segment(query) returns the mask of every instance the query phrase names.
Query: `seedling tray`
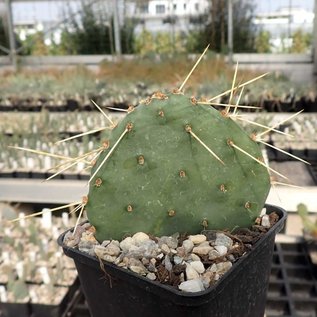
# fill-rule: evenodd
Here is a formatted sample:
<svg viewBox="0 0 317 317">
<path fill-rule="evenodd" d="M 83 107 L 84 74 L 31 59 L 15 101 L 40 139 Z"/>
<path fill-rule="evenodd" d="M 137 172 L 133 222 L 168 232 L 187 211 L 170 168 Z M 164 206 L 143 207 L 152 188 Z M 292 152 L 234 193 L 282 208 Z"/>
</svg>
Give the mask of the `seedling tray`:
<svg viewBox="0 0 317 317">
<path fill-rule="evenodd" d="M 266 317 L 316 317 L 317 315 L 317 269 L 310 261 L 309 255 L 305 243 L 301 242 L 296 244 L 276 243 L 273 255 L 272 267 L 267 297 L 266 312 Z"/>
</svg>

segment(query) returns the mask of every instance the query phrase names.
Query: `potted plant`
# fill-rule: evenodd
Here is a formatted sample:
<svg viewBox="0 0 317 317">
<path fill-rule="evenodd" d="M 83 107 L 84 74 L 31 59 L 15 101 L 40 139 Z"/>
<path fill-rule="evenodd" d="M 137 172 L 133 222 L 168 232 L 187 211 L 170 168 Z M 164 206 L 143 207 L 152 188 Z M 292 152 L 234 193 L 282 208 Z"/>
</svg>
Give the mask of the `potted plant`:
<svg viewBox="0 0 317 317">
<path fill-rule="evenodd" d="M 313 264 L 317 265 L 317 220 L 313 221 L 309 216 L 308 210 L 306 205 L 301 203 L 297 207 L 297 211 L 302 220 L 303 226 L 303 235 L 311 261 Z"/>
<path fill-rule="evenodd" d="M 275 234 L 279 231 L 285 219 L 285 213 L 277 207 L 267 206 L 266 213 L 260 222 L 267 222 L 260 228 L 254 222 L 259 218 L 270 188 L 270 168 L 263 160 L 259 142 L 264 142 L 261 136 L 275 128 L 269 128 L 262 134 L 249 136 L 236 122 L 238 105 L 232 102 L 234 93 L 247 83 L 235 87 L 234 79 L 228 103 L 223 111 L 218 111 L 212 107 L 214 98 L 206 101 L 187 96 L 182 92 L 189 76 L 179 88 L 168 94 L 156 93 L 142 102 L 137 108 L 130 108 L 121 122 L 115 125 L 110 119 L 111 129 L 91 173 L 89 184 L 89 193 L 77 209 L 86 210 L 89 222 L 63 234 L 58 240 L 66 255 L 74 259 L 92 316 L 176 316 L 263 316 Z M 229 237 L 235 228 L 250 228 L 254 225 L 263 233 L 250 252 L 243 249 L 239 260 L 227 261 L 230 257 L 228 250 L 234 245 L 237 249 L 242 236 Z M 219 238 L 221 232 L 225 241 L 231 240 L 228 246 L 218 246 L 215 241 Z M 164 285 L 172 277 L 183 281 L 175 287 Z M 208 268 L 211 278 L 206 280 L 206 274 L 202 279 L 199 270 L 205 273 L 208 260 L 213 264 Z M 181 234 L 174 246 L 168 244 L 165 239 L 175 239 L 175 233 Z M 186 246 L 193 250 L 189 260 L 186 254 Z M 132 253 L 133 261 L 125 256 Z M 177 277 L 176 266 L 182 273 Z M 158 259 L 163 253 L 164 261 Z M 196 266 L 194 274 L 191 266 Z M 221 273 L 216 269 L 221 266 Z"/>
<path fill-rule="evenodd" d="M 268 128 L 262 133 L 249 135 L 235 122 L 243 119 L 237 112 L 243 88 L 256 79 L 235 86 L 236 68 L 232 88 L 220 95 L 207 100 L 200 100 L 183 94 L 184 86 L 201 59 L 203 54 L 179 88 L 167 94 L 159 92 L 142 101 L 138 107 L 129 107 L 127 114 L 117 125 L 100 109 L 110 123 L 106 140 L 93 154 L 93 166 L 89 182 L 89 194 L 79 203 L 68 204 L 81 214 L 86 210 L 89 222 L 79 225 L 61 235 L 58 241 L 66 254 L 74 259 L 85 296 L 93 316 L 224 316 L 263 317 L 265 300 L 275 235 L 281 228 L 285 220 L 285 212 L 276 206 L 264 206 L 271 185 L 269 171 L 280 175 L 265 163 L 258 143 L 264 143 L 264 134 L 274 131 L 274 127 Z M 226 94 L 231 94 L 223 111 L 216 110 L 213 105 L 224 106 L 213 101 Z M 89 159 L 87 154 L 78 157 L 79 162 Z M 236 103 L 232 101 L 240 89 L 240 95 Z M 70 159 L 71 166 L 76 163 L 76 159 Z"/>
</svg>

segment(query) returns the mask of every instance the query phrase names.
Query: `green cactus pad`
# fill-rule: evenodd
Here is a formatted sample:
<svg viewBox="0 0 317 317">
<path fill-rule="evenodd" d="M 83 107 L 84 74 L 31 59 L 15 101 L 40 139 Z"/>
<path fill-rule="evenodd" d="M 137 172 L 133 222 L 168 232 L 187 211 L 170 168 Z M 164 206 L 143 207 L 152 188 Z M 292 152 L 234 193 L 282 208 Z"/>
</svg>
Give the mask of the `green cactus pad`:
<svg viewBox="0 0 317 317">
<path fill-rule="evenodd" d="M 270 181 L 267 168 L 241 151 L 231 145 L 234 144 L 257 159 L 262 160 L 261 150 L 256 142 L 237 124 L 229 117 L 209 106 L 198 104 L 193 100 L 181 94 L 169 94 L 166 99 L 151 99 L 147 104 L 141 104 L 126 116 L 111 132 L 109 139 L 110 146 L 100 156 L 92 171 L 92 175 L 99 169 L 91 180 L 86 208 L 89 221 L 96 229 L 97 240 L 116 239 L 141 231 L 159 236 L 172 234 L 176 232 L 196 234 L 203 229 L 231 229 L 237 227 L 249 227 L 261 211 L 270 188 Z"/>
</svg>

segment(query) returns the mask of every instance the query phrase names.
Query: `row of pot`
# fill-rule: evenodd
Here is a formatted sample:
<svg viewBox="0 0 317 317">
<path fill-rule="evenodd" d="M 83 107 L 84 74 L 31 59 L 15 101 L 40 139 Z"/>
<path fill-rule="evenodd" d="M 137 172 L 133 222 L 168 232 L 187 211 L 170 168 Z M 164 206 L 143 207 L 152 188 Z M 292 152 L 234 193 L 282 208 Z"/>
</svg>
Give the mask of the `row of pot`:
<svg viewBox="0 0 317 317">
<path fill-rule="evenodd" d="M 99 129 L 110 126 L 109 120 L 99 112 L 92 112 L 87 114 L 87 112 L 52 113 L 45 111 L 38 113 L 32 113 L 24 112 L 23 114 L 14 112 L 4 113 L 1 115 L 3 119 L 0 123 L 0 133 L 8 136 L 21 135 L 32 135 L 40 133 L 51 138 L 56 137 L 55 141 L 56 141 L 64 137 L 68 137 L 78 133 Z M 119 113 L 110 113 L 104 110 L 109 118 L 114 122 L 118 120 Z"/>
<path fill-rule="evenodd" d="M 11 173 L 14 171 L 20 171 L 23 173 L 35 172 L 53 174 L 57 172 L 60 169 L 64 169 L 65 174 L 74 174 L 72 173 L 86 174 L 87 171 L 89 159 L 97 158 L 99 152 L 95 151 L 100 143 L 97 135 L 94 140 L 87 137 L 81 140 L 77 140 L 77 139 L 57 145 L 48 140 L 41 142 L 34 136 L 26 137 L 28 136 L 18 136 L 10 137 L 2 136 L 1 138 L 0 151 L 0 171 L 3 173 Z M 76 162 L 70 159 L 75 158 L 91 152 L 91 154 L 80 159 Z M 60 168 L 54 168 L 58 166 Z"/>
<path fill-rule="evenodd" d="M 68 99 L 63 102 L 58 102 L 52 101 L 48 103 L 43 102 L 29 103 L 22 100 L 14 104 L 4 105 L 6 104 L 0 104 L 0 112 L 22 111 L 23 112 L 40 112 L 44 110 L 51 112 L 64 112 L 83 111 L 85 112 L 96 111 L 96 109 L 89 100 L 88 100 L 83 103 L 75 99 Z M 302 97 L 302 99 L 290 101 L 282 101 L 278 99 L 274 100 L 268 99 L 261 99 L 258 101 L 247 104 L 243 103 L 242 106 L 256 106 L 267 112 L 297 112 L 302 110 L 305 112 L 317 112 L 317 100 L 312 100 Z M 103 108 L 118 109 L 127 109 L 131 104 L 135 106 L 139 103 L 136 99 L 134 104 L 127 100 L 121 100 L 123 101 L 101 102 L 99 103 Z M 101 100 L 97 96 L 94 100 Z"/>
<path fill-rule="evenodd" d="M 67 157 L 76 157 L 100 147 L 103 138 L 106 138 L 107 130 L 86 135 L 56 145 L 55 142 L 63 138 L 74 137 L 82 132 L 97 129 L 105 125 L 107 120 L 99 112 L 92 116 L 86 116 L 82 113 L 71 113 L 67 116 L 59 114 L 53 114 L 45 112 L 38 115 L 33 114 L 20 116 L 16 114 L 7 114 L 3 121 L 9 124 L 0 123 L 0 130 L 2 133 L 0 136 L 0 169 L 5 173 L 19 170 L 23 172 L 48 170 L 60 164 L 60 160 L 51 156 L 41 157 L 33 153 L 18 150 L 10 147 L 11 146 L 21 147 L 40 151 L 53 153 Z M 284 134 L 275 133 L 270 135 L 268 143 L 281 148 L 290 150 L 300 156 L 313 160 L 315 160 L 317 145 L 316 132 L 317 134 L 317 116 L 302 114 L 294 119 L 291 123 L 286 122 L 278 127 Z M 275 124 L 276 120 L 271 114 L 258 114 L 257 121 L 266 126 L 271 126 Z M 81 174 L 85 166 L 81 161 L 78 164 L 71 167 L 65 174 L 72 173 Z M 272 159 L 281 159 L 284 154 L 274 149 L 269 149 L 269 155 L 273 155 Z M 241 122 L 246 124 L 250 133 L 254 132 L 257 127 L 260 132 L 264 130 L 242 120 Z M 112 119 L 115 123 L 119 118 L 115 116 Z M 41 139 L 37 136 L 41 133 Z"/>
<path fill-rule="evenodd" d="M 19 93 L 15 94 L 9 93 L 0 95 L 0 111 L 26 111 L 37 112 L 45 109 L 49 111 L 59 112 L 68 111 L 91 111 L 96 109 L 89 100 L 93 100 L 104 107 L 112 107 L 127 108 L 131 104 L 136 105 L 141 100 L 152 94 L 152 93 L 158 89 L 147 87 L 143 83 L 131 84 L 126 83 L 123 85 L 110 85 L 105 83 L 97 84 L 97 87 L 93 85 L 88 90 L 85 82 L 84 87 L 78 87 L 78 91 L 74 90 L 71 93 L 69 88 L 65 93 L 56 91 L 49 95 L 46 90 L 41 96 L 41 92 L 35 92 L 34 89 L 26 90 L 25 94 L 30 96 L 21 96 Z"/>
<path fill-rule="evenodd" d="M 60 310 L 65 308 L 65 301 L 71 292 L 75 291 L 74 287 L 78 284 L 77 279 L 77 273 L 75 269 L 73 261 L 63 256 L 55 242 L 60 232 L 76 221 L 65 212 L 62 217 L 57 218 L 52 216 L 51 210 L 43 210 L 42 216 L 30 219 L 25 219 L 25 213 L 19 213 L 18 221 L 13 223 L 6 220 L 17 214 L 11 210 L 3 209 L 0 210 L 1 216 L 1 227 L 4 229 L 0 236 L 1 251 L 0 258 L 0 310 L 4 317 L 15 316 L 24 317 L 35 316 L 39 317 L 50 316 L 60 316 Z"/>
<path fill-rule="evenodd" d="M 15 170 L 8 170 L 4 169 L 0 171 L 0 178 L 7 178 L 28 179 L 39 179 L 43 180 L 49 178 L 55 174 L 51 173 L 50 173 L 45 170 L 40 170 L 36 171 L 32 170 L 25 170 L 21 169 Z M 79 173 L 75 173 L 65 172 L 55 176 L 54 179 L 76 180 L 89 180 L 89 176 L 88 172 L 83 172 Z"/>
</svg>

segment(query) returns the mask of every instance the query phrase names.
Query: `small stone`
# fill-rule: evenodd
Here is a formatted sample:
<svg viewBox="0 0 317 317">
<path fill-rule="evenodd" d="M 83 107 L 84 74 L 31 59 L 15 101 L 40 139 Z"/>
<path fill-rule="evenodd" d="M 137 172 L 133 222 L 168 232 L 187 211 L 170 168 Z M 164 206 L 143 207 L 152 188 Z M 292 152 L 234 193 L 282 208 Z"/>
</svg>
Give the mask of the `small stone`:
<svg viewBox="0 0 317 317">
<path fill-rule="evenodd" d="M 184 246 L 180 246 L 182 247 L 178 247 L 176 250 L 177 252 L 177 255 L 184 258 L 185 257 L 187 253 L 186 252 L 186 248 L 185 250 Z"/>
<path fill-rule="evenodd" d="M 214 277 L 215 273 L 214 273 L 210 271 L 206 271 L 201 277 L 202 282 L 206 290 L 209 287 Z"/>
<path fill-rule="evenodd" d="M 120 247 L 120 242 L 117 240 L 111 240 L 111 243 L 116 246 Z"/>
<path fill-rule="evenodd" d="M 148 241 L 144 241 L 140 246 L 140 248 L 143 252 L 143 256 L 147 258 L 153 258 L 157 256 L 158 252 L 158 245 L 154 242 L 156 241 L 150 240 L 146 240 Z"/>
<path fill-rule="evenodd" d="M 112 256 L 107 254 L 103 257 L 103 261 L 104 260 L 108 262 L 113 263 L 117 260 L 117 257 L 116 256 Z"/>
<path fill-rule="evenodd" d="M 191 267 L 193 267 L 196 272 L 200 274 L 204 273 L 205 271 L 205 269 L 203 263 L 200 261 L 193 261 L 189 263 Z"/>
<path fill-rule="evenodd" d="M 200 261 L 201 260 L 199 256 L 193 253 L 193 255 L 192 253 L 190 257 L 192 261 Z"/>
<path fill-rule="evenodd" d="M 86 232 L 87 231 L 83 232 L 81 237 L 81 241 L 89 242 L 95 244 L 99 244 L 95 237 L 93 233 L 88 231 Z"/>
<path fill-rule="evenodd" d="M 151 272 L 146 275 L 146 276 L 148 279 L 153 281 L 156 280 L 156 275 L 153 273 Z"/>
<path fill-rule="evenodd" d="M 121 248 L 123 252 L 129 252 L 132 245 L 133 247 L 134 245 L 134 239 L 132 237 L 128 237 L 126 238 L 120 242 L 120 248 Z"/>
<path fill-rule="evenodd" d="M 169 254 L 170 253 L 170 249 L 167 244 L 162 244 L 161 247 L 161 251 L 165 254 Z"/>
<path fill-rule="evenodd" d="M 170 249 L 170 252 L 175 255 L 176 253 L 177 255 L 177 251 L 174 249 Z"/>
<path fill-rule="evenodd" d="M 217 266 L 215 263 L 213 264 L 206 270 L 211 272 L 214 273 L 217 271 Z"/>
<path fill-rule="evenodd" d="M 183 241 L 182 245 L 185 249 L 186 254 L 187 253 L 190 253 L 192 250 L 194 246 L 194 244 L 192 240 L 187 239 Z"/>
<path fill-rule="evenodd" d="M 156 243 L 152 240 L 145 240 L 140 246 L 136 246 L 132 245 L 131 246 L 128 253 L 126 253 L 127 256 L 139 259 L 144 258 L 142 257 L 148 258 L 152 258 L 157 256 L 158 252 L 158 247 Z"/>
<path fill-rule="evenodd" d="M 184 259 L 185 258 L 175 255 L 173 258 L 174 263 L 175 265 L 182 264 L 182 263 Z"/>
<path fill-rule="evenodd" d="M 153 264 L 150 260 L 150 262 L 147 266 L 147 270 L 150 272 L 157 272 L 157 270 L 155 264 Z"/>
<path fill-rule="evenodd" d="M 216 249 L 214 250 L 218 251 L 219 255 L 222 256 L 226 255 L 228 251 L 228 248 L 226 246 L 222 245 L 217 245 L 213 247 Z"/>
<path fill-rule="evenodd" d="M 101 246 L 106 247 L 109 243 L 110 245 L 111 240 L 104 240 L 101 244 Z"/>
<path fill-rule="evenodd" d="M 84 228 L 81 227 L 83 226 L 78 226 L 74 235 L 73 232 L 69 231 L 65 234 L 64 240 L 63 242 L 69 247 L 75 247 L 79 244 L 81 237 L 82 233 L 84 232 Z"/>
<path fill-rule="evenodd" d="M 270 228 L 271 224 L 270 225 L 270 220 L 269 215 L 265 214 L 265 216 L 264 214 L 261 220 L 261 225 L 266 228 Z"/>
<path fill-rule="evenodd" d="M 129 269 L 134 272 L 140 275 L 144 275 L 148 272 L 147 271 L 146 269 L 139 266 L 131 266 L 133 265 L 129 266 Z"/>
<path fill-rule="evenodd" d="M 209 260 L 214 260 L 219 257 L 220 257 L 220 255 L 218 251 L 214 249 L 212 250 L 208 253 L 208 256 Z"/>
<path fill-rule="evenodd" d="M 146 266 L 150 264 L 150 262 L 148 258 L 144 258 L 144 256 L 141 260 L 142 264 Z"/>
<path fill-rule="evenodd" d="M 215 246 L 226 246 L 228 249 L 232 247 L 233 243 L 233 240 L 229 237 L 223 233 L 217 233 L 216 235 L 216 239 L 214 243 Z"/>
<path fill-rule="evenodd" d="M 202 242 L 198 245 L 195 246 L 203 247 L 210 246 L 210 245 L 209 241 L 203 241 L 205 242 Z"/>
<path fill-rule="evenodd" d="M 164 256 L 164 255 L 165 254 L 161 253 L 157 255 L 157 259 L 161 260 Z"/>
<path fill-rule="evenodd" d="M 198 273 L 190 264 L 186 263 L 186 271 L 185 269 L 186 274 L 186 278 L 187 280 L 191 280 L 199 278 L 199 274 Z"/>
<path fill-rule="evenodd" d="M 198 246 L 193 248 L 193 253 L 200 255 L 206 255 L 213 249 L 212 247 L 208 245 L 209 246 Z"/>
<path fill-rule="evenodd" d="M 148 272 L 144 265 L 143 265 L 141 261 L 133 258 L 132 258 L 130 259 L 129 260 L 129 266 L 128 266 L 130 270 L 138 274 L 142 275 L 146 275 Z"/>
<path fill-rule="evenodd" d="M 158 239 L 158 244 L 161 249 L 161 247 L 164 243 L 165 244 L 171 249 L 176 249 L 178 245 L 178 241 L 176 237 L 172 236 L 163 236 Z"/>
<path fill-rule="evenodd" d="M 170 258 L 167 254 L 164 259 L 163 263 L 165 266 L 165 267 L 169 272 L 172 271 L 173 266 L 170 260 Z"/>
<path fill-rule="evenodd" d="M 202 291 L 204 290 L 204 286 L 202 282 L 199 278 L 195 279 L 182 282 L 178 287 L 181 290 L 185 292 L 197 292 Z"/>
<path fill-rule="evenodd" d="M 105 247 L 101 245 L 95 245 L 94 248 L 94 252 L 98 258 L 104 259 L 102 258 L 104 257 L 106 253 L 105 252 Z"/>
<path fill-rule="evenodd" d="M 107 248 L 101 245 L 95 245 L 93 249 L 94 250 L 94 254 L 99 258 L 108 262 L 114 263 L 117 259 L 117 256 L 112 255 L 114 254 L 109 254 Z"/>
<path fill-rule="evenodd" d="M 118 265 L 122 262 L 124 257 L 125 257 L 123 253 L 121 253 L 114 262 L 114 264 Z"/>
<path fill-rule="evenodd" d="M 111 241 L 110 244 L 108 244 L 105 248 L 105 253 L 111 256 L 115 256 L 116 258 L 121 252 L 121 250 L 117 243 L 114 242 L 116 241 Z"/>
<path fill-rule="evenodd" d="M 230 255 L 227 255 L 228 260 L 233 263 L 234 261 L 235 263 L 235 258 L 233 254 L 228 254 Z"/>
<path fill-rule="evenodd" d="M 94 246 L 98 244 L 98 242 L 96 241 L 94 242 L 81 239 L 78 245 L 78 249 L 82 252 L 88 253 L 89 255 L 93 256 L 95 255 L 94 250 Z"/>
<path fill-rule="evenodd" d="M 218 274 L 222 275 L 228 271 L 232 266 L 232 263 L 229 261 L 225 261 L 227 262 L 221 262 L 216 264 L 217 269 L 216 271 Z"/>
<path fill-rule="evenodd" d="M 195 244 L 199 244 L 205 241 L 207 240 L 205 239 L 207 239 L 205 235 L 199 234 L 195 235 L 191 235 L 187 238 L 190 240 Z"/>
<path fill-rule="evenodd" d="M 129 258 L 125 256 L 124 256 L 122 260 L 122 264 L 123 262 L 127 267 L 129 263 Z"/>
<path fill-rule="evenodd" d="M 133 235 L 134 244 L 137 246 L 139 246 L 144 242 L 148 240 L 150 240 L 149 236 L 146 234 L 142 232 L 137 232 L 137 233 Z"/>
</svg>

